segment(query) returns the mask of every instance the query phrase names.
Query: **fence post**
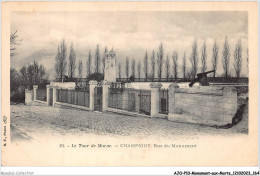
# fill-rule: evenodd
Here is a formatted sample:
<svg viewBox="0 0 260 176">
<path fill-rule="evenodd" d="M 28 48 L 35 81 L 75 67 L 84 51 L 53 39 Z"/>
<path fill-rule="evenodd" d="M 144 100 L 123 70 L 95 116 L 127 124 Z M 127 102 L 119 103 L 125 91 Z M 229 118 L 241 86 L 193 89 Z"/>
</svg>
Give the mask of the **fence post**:
<svg viewBox="0 0 260 176">
<path fill-rule="evenodd" d="M 53 107 L 55 107 L 56 99 L 56 94 L 58 86 L 53 86 Z"/>
<path fill-rule="evenodd" d="M 94 109 L 94 95 L 95 97 L 94 93 L 95 94 L 94 90 L 97 85 L 98 84 L 96 80 L 90 80 L 89 83 L 89 108 L 92 112 Z"/>
<path fill-rule="evenodd" d="M 105 80 L 103 81 L 102 82 L 102 112 L 105 112 L 107 110 L 108 104 L 109 98 L 108 100 L 109 96 L 108 98 L 109 94 L 108 96 L 109 92 L 109 88 L 111 84 L 111 82 Z"/>
<path fill-rule="evenodd" d="M 168 91 L 169 101 L 169 106 L 168 104 L 169 108 L 169 114 L 174 114 L 176 113 L 175 102 L 175 94 L 176 90 L 180 87 L 175 83 L 172 83 L 169 87 L 169 93 Z"/>
<path fill-rule="evenodd" d="M 50 85 L 46 85 L 46 101 L 48 107 L 50 104 Z"/>
<path fill-rule="evenodd" d="M 36 91 L 38 87 L 38 85 L 33 85 L 33 99 L 35 102 L 37 98 L 35 97 L 37 96 Z"/>
<path fill-rule="evenodd" d="M 157 82 L 153 82 L 150 84 L 151 90 L 151 117 L 154 117 L 158 114 L 160 109 L 159 109 L 160 107 L 159 106 L 160 96 L 159 91 L 162 86 L 162 84 Z"/>
</svg>

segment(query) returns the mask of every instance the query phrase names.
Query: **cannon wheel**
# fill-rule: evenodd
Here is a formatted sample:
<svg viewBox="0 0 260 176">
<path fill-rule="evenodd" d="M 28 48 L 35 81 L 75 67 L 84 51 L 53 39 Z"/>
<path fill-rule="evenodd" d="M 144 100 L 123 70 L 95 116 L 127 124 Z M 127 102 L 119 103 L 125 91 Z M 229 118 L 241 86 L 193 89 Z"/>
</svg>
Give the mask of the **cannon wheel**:
<svg viewBox="0 0 260 176">
<path fill-rule="evenodd" d="M 232 120 L 232 124 L 235 125 L 242 119 L 239 119 L 239 118 L 235 116 Z"/>
</svg>

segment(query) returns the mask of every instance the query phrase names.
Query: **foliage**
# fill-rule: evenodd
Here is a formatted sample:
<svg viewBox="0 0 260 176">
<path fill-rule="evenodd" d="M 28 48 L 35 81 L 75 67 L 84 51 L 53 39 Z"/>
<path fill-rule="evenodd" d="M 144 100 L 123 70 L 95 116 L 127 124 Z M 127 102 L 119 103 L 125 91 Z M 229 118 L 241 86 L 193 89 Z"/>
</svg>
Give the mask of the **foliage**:
<svg viewBox="0 0 260 176">
<path fill-rule="evenodd" d="M 66 40 L 62 40 L 62 41 L 58 47 L 57 52 L 55 59 L 56 59 L 55 69 L 57 76 L 61 78 L 62 80 L 64 73 L 65 75 L 66 70 L 67 60 L 66 62 L 67 52 L 67 47 L 65 41 Z"/>
<path fill-rule="evenodd" d="M 68 74 L 70 78 L 73 78 L 76 67 L 76 54 L 74 50 L 73 43 L 72 43 L 70 48 L 69 61 L 69 66 L 68 64 L 69 68 L 69 74 Z"/>
<path fill-rule="evenodd" d="M 164 53 L 163 44 L 161 43 L 158 50 L 157 55 L 157 62 L 158 68 L 157 72 L 158 70 L 158 75 L 159 81 L 161 81 L 162 73 L 163 64 L 164 62 L 163 63 Z"/>
<path fill-rule="evenodd" d="M 192 46 L 192 52 L 190 58 L 190 60 L 192 67 L 191 73 L 193 78 L 194 79 L 197 73 L 198 67 L 198 53 L 197 48 L 198 48 L 197 44 L 197 40 L 195 39 Z"/>
<path fill-rule="evenodd" d="M 218 54 L 219 48 L 217 44 L 216 40 L 215 40 L 212 50 L 212 69 L 216 71 L 213 73 L 213 77 L 215 77 L 215 74 L 217 70 L 218 58 Z"/>
<path fill-rule="evenodd" d="M 100 81 L 104 80 L 104 74 L 100 73 L 94 73 L 92 74 L 88 77 L 86 78 L 89 80 L 96 80 L 98 82 L 102 82 Z"/>
<path fill-rule="evenodd" d="M 227 36 L 226 36 L 223 49 L 222 56 L 222 63 L 224 71 L 224 73 L 225 77 L 229 77 L 230 76 L 229 69 L 230 53 L 229 45 Z"/>
</svg>

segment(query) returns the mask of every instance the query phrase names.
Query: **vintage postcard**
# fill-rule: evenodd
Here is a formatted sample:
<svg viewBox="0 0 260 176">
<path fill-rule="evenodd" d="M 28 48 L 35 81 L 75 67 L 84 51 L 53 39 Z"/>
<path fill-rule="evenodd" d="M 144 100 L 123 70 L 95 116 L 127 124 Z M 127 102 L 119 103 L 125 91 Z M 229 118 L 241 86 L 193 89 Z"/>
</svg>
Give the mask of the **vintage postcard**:
<svg viewBox="0 0 260 176">
<path fill-rule="evenodd" d="M 258 61 L 258 33 L 257 2 L 2 2 L 2 28 L 1 55 L 2 59 L 1 138 L 2 166 L 258 166 L 258 77 L 257 71 Z"/>
</svg>

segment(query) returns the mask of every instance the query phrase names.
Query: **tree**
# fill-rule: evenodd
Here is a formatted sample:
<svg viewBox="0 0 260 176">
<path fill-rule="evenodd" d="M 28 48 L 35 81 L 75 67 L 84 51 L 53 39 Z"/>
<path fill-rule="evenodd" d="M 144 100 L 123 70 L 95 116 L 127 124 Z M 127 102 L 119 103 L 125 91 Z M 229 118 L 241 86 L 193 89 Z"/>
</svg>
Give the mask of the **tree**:
<svg viewBox="0 0 260 176">
<path fill-rule="evenodd" d="M 106 54 L 108 51 L 108 50 L 106 46 L 103 54 L 102 61 L 103 75 L 105 72 L 105 66 Z"/>
<path fill-rule="evenodd" d="M 170 63 L 169 56 L 167 53 L 165 65 L 166 79 L 168 81 L 170 74 Z"/>
<path fill-rule="evenodd" d="M 172 56 L 173 64 L 173 72 L 175 80 L 175 82 L 178 77 L 178 69 L 177 71 L 178 67 L 178 62 L 177 64 L 178 59 L 178 55 L 177 51 L 174 51 Z"/>
<path fill-rule="evenodd" d="M 129 59 L 130 58 L 126 57 L 125 71 L 125 72 L 127 80 L 129 77 Z"/>
<path fill-rule="evenodd" d="M 163 63 L 164 53 L 163 44 L 161 43 L 158 50 L 157 55 L 157 61 L 158 69 L 158 73 L 159 83 L 161 81 L 162 73 Z"/>
<path fill-rule="evenodd" d="M 239 78 L 241 74 L 242 64 L 242 48 L 241 41 L 240 38 L 237 42 L 236 47 L 234 51 L 234 66 L 236 77 Z"/>
<path fill-rule="evenodd" d="M 213 70 L 215 70 L 214 74 L 213 72 L 213 77 L 215 77 L 215 74 L 217 70 L 218 58 L 218 50 L 219 50 L 216 40 L 215 40 L 212 51 L 212 66 Z"/>
<path fill-rule="evenodd" d="M 249 78 L 249 64 L 248 66 L 249 62 L 249 52 L 248 47 L 246 51 L 248 51 L 245 53 L 247 53 L 246 57 L 247 65 L 247 74 Z"/>
<path fill-rule="evenodd" d="M 140 81 L 141 75 L 141 64 L 139 60 L 137 67 L 138 75 L 139 82 Z"/>
<path fill-rule="evenodd" d="M 81 60 L 79 60 L 78 67 L 78 77 L 81 78 L 82 78 L 83 66 L 83 64 Z"/>
<path fill-rule="evenodd" d="M 13 56 L 17 54 L 15 51 L 16 50 L 16 46 L 21 44 L 21 41 L 23 40 L 19 39 L 18 38 L 18 34 L 17 36 L 18 30 L 14 31 L 16 32 L 11 32 L 10 37 L 10 56 Z"/>
<path fill-rule="evenodd" d="M 42 87 L 46 86 L 42 84 L 46 83 L 46 78 L 44 78 L 45 74 L 46 74 L 45 69 L 43 65 L 39 65 L 36 60 L 33 63 L 27 66 L 24 65 L 20 70 L 21 76 L 21 84 L 29 89 L 30 89 L 35 85 L 44 86 Z"/>
<path fill-rule="evenodd" d="M 10 90 L 12 91 L 16 91 L 19 87 L 21 83 L 21 81 L 22 81 L 20 76 L 16 69 L 12 68 L 10 68 Z"/>
<path fill-rule="evenodd" d="M 151 76 L 153 80 L 155 76 L 155 52 L 153 49 L 151 59 Z"/>
<path fill-rule="evenodd" d="M 57 74 L 62 80 L 63 83 L 63 75 L 65 74 L 66 70 L 67 60 L 66 62 L 67 53 L 67 49 L 66 45 L 65 40 L 62 40 L 62 41 L 58 47 L 56 58 L 56 60 L 55 69 Z"/>
<path fill-rule="evenodd" d="M 96 73 L 100 73 L 100 52 L 99 45 L 97 45 L 95 53 L 95 71 Z"/>
<path fill-rule="evenodd" d="M 121 78 L 121 62 L 119 62 L 118 67 L 118 74 L 120 80 Z"/>
<path fill-rule="evenodd" d="M 144 59 L 144 69 L 145 81 L 147 81 L 148 75 L 148 56 L 147 51 L 146 51 Z"/>
<path fill-rule="evenodd" d="M 43 84 L 44 80 L 43 78 L 46 73 L 45 69 L 43 65 L 40 65 L 39 68 L 39 78 L 40 84 Z"/>
<path fill-rule="evenodd" d="M 30 87 L 28 86 L 29 84 L 28 85 L 29 81 L 27 70 L 27 66 L 24 65 L 24 66 L 20 68 L 21 78 L 21 83 L 22 85 L 27 87 L 28 88 Z"/>
<path fill-rule="evenodd" d="M 135 77 L 135 58 L 134 60 L 133 58 L 131 67 L 132 71 L 132 75 L 134 79 Z"/>
<path fill-rule="evenodd" d="M 182 68 L 184 81 L 186 77 L 186 54 L 184 51 L 183 59 L 183 63 Z"/>
<path fill-rule="evenodd" d="M 197 44 L 197 40 L 195 39 L 192 46 L 192 52 L 190 57 L 190 61 L 192 66 L 191 73 L 194 80 L 196 75 L 197 74 L 198 64 L 198 57 Z"/>
<path fill-rule="evenodd" d="M 92 59 L 91 50 L 89 50 L 87 64 L 87 77 L 89 77 L 91 75 L 92 71 Z"/>
<path fill-rule="evenodd" d="M 224 74 L 226 78 L 229 76 L 229 67 L 230 55 L 230 51 L 228 41 L 228 39 L 226 35 L 223 49 L 222 56 L 222 63 L 224 71 Z"/>
<path fill-rule="evenodd" d="M 76 54 L 74 50 L 73 43 L 71 43 L 69 58 L 69 66 L 68 64 L 69 68 L 69 77 L 72 78 L 73 78 L 76 67 Z"/>
<path fill-rule="evenodd" d="M 202 70 L 203 73 L 206 72 L 207 68 L 207 52 L 206 41 L 204 41 L 204 43 L 202 47 L 201 48 L 201 56 Z"/>
</svg>

